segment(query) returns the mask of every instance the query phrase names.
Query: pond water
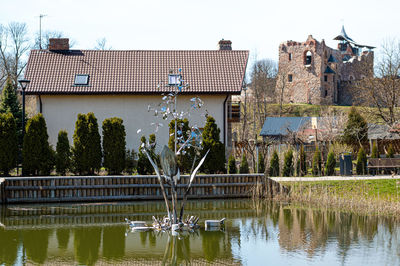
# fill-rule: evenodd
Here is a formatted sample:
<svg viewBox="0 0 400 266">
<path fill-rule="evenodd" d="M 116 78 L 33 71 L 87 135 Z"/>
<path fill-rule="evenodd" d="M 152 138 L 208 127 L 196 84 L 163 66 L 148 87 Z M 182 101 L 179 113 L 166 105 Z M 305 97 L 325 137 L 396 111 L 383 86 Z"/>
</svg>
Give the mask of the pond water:
<svg viewBox="0 0 400 266">
<path fill-rule="evenodd" d="M 366 216 L 329 210 L 270 203 L 256 206 L 249 200 L 206 200 L 188 202 L 186 214 L 201 216 L 201 226 L 205 219 L 227 218 L 224 231 L 205 231 L 201 229 L 196 233 L 174 237 L 166 233 L 144 232 L 129 232 L 124 222 L 125 216 L 131 220 L 141 220 L 150 222 L 153 215 L 161 217 L 164 213 L 163 202 L 100 203 L 44 205 L 9 205 L 0 209 L 0 265 L 42 264 L 53 265 L 74 265 L 119 264 L 158 265 L 162 263 L 168 265 L 207 264 L 232 265 L 400 265 L 400 224 L 390 218 Z"/>
</svg>

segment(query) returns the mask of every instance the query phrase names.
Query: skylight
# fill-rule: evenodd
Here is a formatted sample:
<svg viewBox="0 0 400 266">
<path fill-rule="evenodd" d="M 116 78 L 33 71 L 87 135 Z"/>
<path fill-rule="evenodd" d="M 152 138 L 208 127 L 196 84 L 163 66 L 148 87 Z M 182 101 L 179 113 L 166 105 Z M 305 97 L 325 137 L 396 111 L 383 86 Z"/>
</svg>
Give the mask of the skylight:
<svg viewBox="0 0 400 266">
<path fill-rule="evenodd" d="M 87 74 L 76 74 L 75 77 L 74 85 L 88 85 L 89 79 L 89 75 Z"/>
</svg>

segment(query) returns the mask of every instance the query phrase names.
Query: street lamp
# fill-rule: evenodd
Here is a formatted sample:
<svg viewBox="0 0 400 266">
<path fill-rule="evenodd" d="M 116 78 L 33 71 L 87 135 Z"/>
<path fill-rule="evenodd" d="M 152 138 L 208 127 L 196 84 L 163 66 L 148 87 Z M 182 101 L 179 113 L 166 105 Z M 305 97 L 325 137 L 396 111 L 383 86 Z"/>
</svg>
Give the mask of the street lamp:
<svg viewBox="0 0 400 266">
<path fill-rule="evenodd" d="M 17 81 L 20 83 L 22 90 L 22 125 L 22 142 L 23 142 L 25 130 L 25 90 L 28 85 L 30 82 L 31 81 L 26 79 L 22 79 Z M 22 159 L 22 156 L 21 157 Z M 23 162 L 23 159 L 22 160 Z"/>
</svg>

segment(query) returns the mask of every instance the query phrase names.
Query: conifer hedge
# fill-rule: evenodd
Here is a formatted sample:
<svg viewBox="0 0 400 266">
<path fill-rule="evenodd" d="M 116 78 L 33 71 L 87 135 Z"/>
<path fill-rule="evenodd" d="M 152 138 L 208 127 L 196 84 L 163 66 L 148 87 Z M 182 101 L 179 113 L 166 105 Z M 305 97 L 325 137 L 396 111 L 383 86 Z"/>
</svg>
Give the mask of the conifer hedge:
<svg viewBox="0 0 400 266">
<path fill-rule="evenodd" d="M 245 174 L 249 173 L 249 167 L 247 159 L 244 153 L 243 153 L 240 166 L 239 171 L 240 174 Z"/>
<path fill-rule="evenodd" d="M 103 143 L 104 167 L 107 169 L 108 173 L 113 175 L 120 174 L 124 170 L 125 166 L 125 162 L 126 134 L 122 119 L 114 117 L 115 118 L 109 118 L 104 120 L 102 125 Z"/>
<path fill-rule="evenodd" d="M 335 171 L 336 161 L 334 152 L 331 150 L 328 154 L 326 164 L 326 170 L 325 174 L 328 176 L 332 176 L 335 175 Z"/>
<path fill-rule="evenodd" d="M 204 163 L 202 168 L 204 172 L 209 173 L 225 173 L 225 146 L 221 143 L 220 138 L 220 130 L 217 126 L 215 119 L 211 116 L 208 116 L 207 119 L 206 124 L 204 128 L 203 135 L 203 144 L 202 157 L 209 149 L 210 151 Z"/>
<path fill-rule="evenodd" d="M 276 150 L 275 149 L 271 157 L 270 161 L 269 176 L 274 177 L 278 177 L 280 174 L 279 158 L 278 154 Z"/>
<path fill-rule="evenodd" d="M 68 137 L 67 131 L 63 130 L 60 130 L 58 134 L 58 139 L 56 147 L 56 172 L 60 175 L 65 175 L 68 170 L 70 170 L 71 166 L 71 150 L 69 142 Z"/>
<path fill-rule="evenodd" d="M 235 158 L 232 153 L 229 157 L 228 162 L 228 174 L 236 174 L 237 172 L 236 162 Z"/>
<path fill-rule="evenodd" d="M 40 113 L 31 118 L 26 125 L 26 129 L 24 137 L 23 146 L 23 175 L 49 175 L 55 164 L 54 152 L 50 146 L 48 140 L 48 136 L 46 124 L 45 120 L 42 114 Z"/>
<path fill-rule="evenodd" d="M 319 150 L 318 146 L 316 146 L 316 150 L 315 150 L 312 163 L 312 167 L 313 175 L 315 176 L 319 176 L 323 173 L 321 171 L 322 166 L 322 162 L 321 153 Z"/>
<path fill-rule="evenodd" d="M 258 160 L 258 173 L 264 173 L 265 171 L 265 166 L 264 157 L 262 153 L 259 153 Z"/>
<path fill-rule="evenodd" d="M 18 153 L 18 143 L 16 123 L 12 113 L 0 114 L 0 170 L 3 175 L 8 175 L 10 171 L 15 167 L 17 163 Z"/>
<path fill-rule="evenodd" d="M 368 173 L 367 168 L 367 157 L 365 152 L 363 148 L 361 146 L 360 148 L 357 155 L 356 170 L 357 175 L 365 175 Z"/>
<path fill-rule="evenodd" d="M 289 177 L 293 175 L 294 170 L 293 163 L 293 153 L 292 149 L 290 149 L 285 153 L 284 158 L 284 162 L 282 171 L 282 175 L 285 177 Z"/>
</svg>

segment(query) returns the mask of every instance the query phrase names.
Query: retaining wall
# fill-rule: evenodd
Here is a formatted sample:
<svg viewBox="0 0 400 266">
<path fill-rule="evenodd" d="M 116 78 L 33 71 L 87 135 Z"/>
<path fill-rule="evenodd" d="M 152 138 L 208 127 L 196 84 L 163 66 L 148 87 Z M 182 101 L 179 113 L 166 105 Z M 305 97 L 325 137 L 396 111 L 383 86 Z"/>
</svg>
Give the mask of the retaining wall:
<svg viewBox="0 0 400 266">
<path fill-rule="evenodd" d="M 114 201 L 139 200 L 146 200 L 163 199 L 157 176 L 59 176 L 51 176 L 49 177 L 15 177 L 5 178 L 0 185 L 0 203 L 4 204 L 9 203 L 36 203 L 59 202 Z M 238 198 L 251 196 L 251 190 L 255 184 L 264 182 L 264 174 L 224 174 L 222 175 L 201 175 L 197 176 L 188 195 L 188 199 L 221 198 Z M 183 175 L 178 188 L 178 195 L 183 195 L 184 191 L 189 180 L 189 175 Z M 166 185 L 168 195 L 169 193 L 169 186 Z"/>
</svg>

